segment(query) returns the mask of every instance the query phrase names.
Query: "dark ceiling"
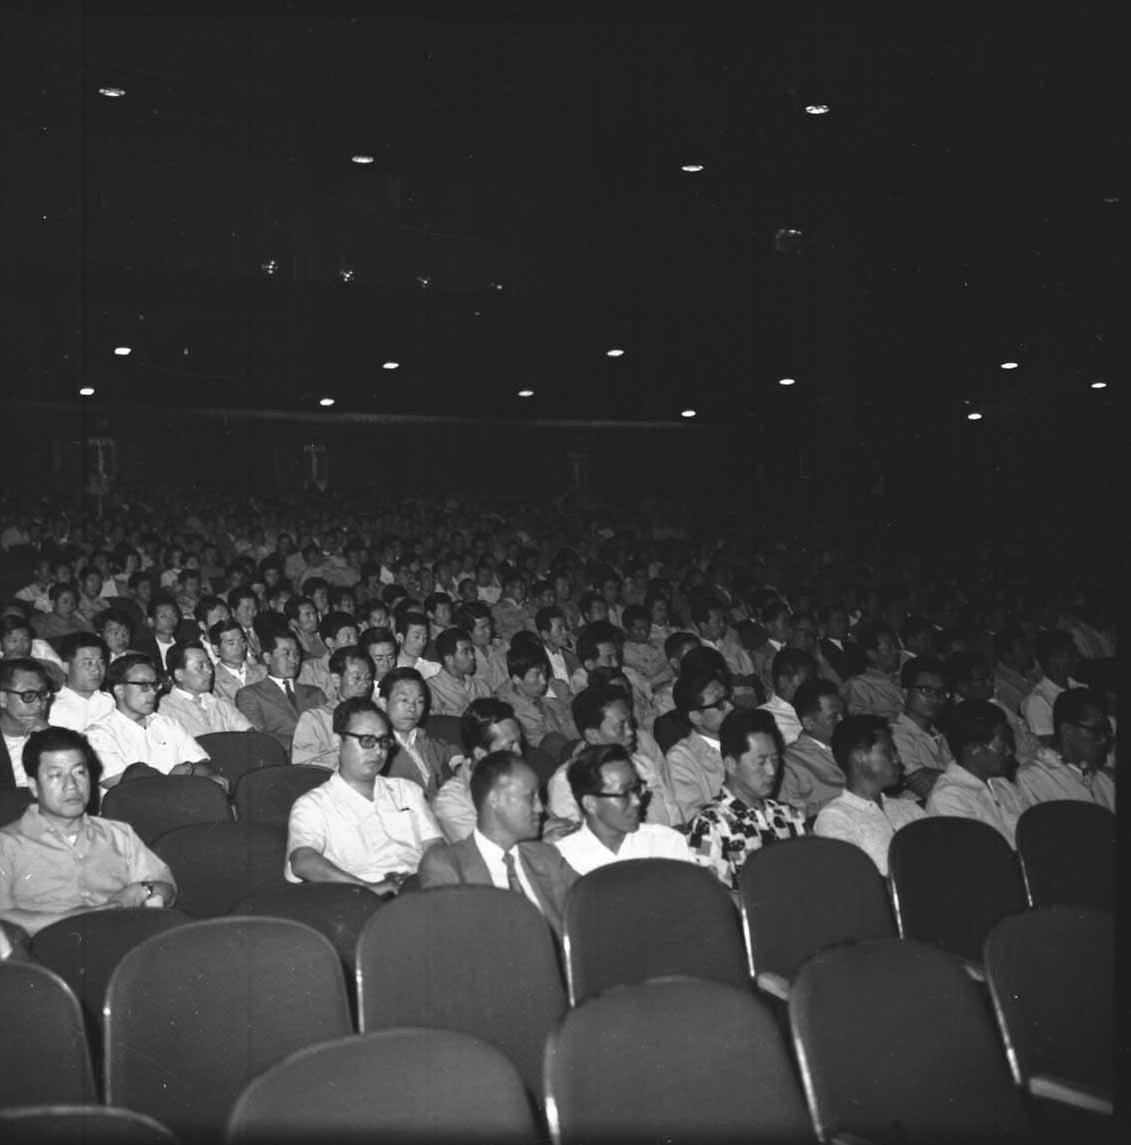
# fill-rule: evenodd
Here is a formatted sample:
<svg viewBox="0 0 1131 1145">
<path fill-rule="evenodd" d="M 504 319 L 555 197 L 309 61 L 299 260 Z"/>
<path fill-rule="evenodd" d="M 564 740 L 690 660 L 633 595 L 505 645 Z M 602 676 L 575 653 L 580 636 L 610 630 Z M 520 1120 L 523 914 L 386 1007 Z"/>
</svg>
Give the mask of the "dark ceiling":
<svg viewBox="0 0 1131 1145">
<path fill-rule="evenodd" d="M 341 411 L 671 420 L 688 405 L 709 421 L 765 417 L 799 401 L 905 418 L 960 418 L 965 407 L 1053 402 L 1112 375 L 1109 342 L 1124 235 L 1118 155 L 1126 162 L 1126 114 L 1105 46 L 1113 36 L 1087 8 L 1054 15 L 990 4 L 976 22 L 910 5 L 898 24 L 871 14 L 852 24 L 803 11 L 676 24 L 406 21 L 373 3 L 187 4 L 36 1 L 3 7 L 5 328 L 1 358 L 11 394 L 70 401 L 84 380 L 105 401 L 311 410 L 328 393 Z"/>
</svg>

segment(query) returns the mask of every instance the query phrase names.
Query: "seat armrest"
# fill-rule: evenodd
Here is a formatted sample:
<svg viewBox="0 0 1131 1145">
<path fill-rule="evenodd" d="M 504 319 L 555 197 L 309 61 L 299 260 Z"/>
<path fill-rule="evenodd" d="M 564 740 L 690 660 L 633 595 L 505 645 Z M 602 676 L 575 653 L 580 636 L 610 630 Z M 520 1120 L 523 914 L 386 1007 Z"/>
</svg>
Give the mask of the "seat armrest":
<svg viewBox="0 0 1131 1145">
<path fill-rule="evenodd" d="M 962 959 L 963 967 L 969 976 L 975 981 L 983 984 L 987 981 L 984 969 L 981 965 Z"/>
<path fill-rule="evenodd" d="M 755 975 L 755 983 L 758 988 L 784 1002 L 788 1002 L 790 995 L 790 982 L 781 975 L 771 972 L 762 972 Z"/>
<path fill-rule="evenodd" d="M 1109 1116 L 1114 1115 L 1114 1106 L 1112 1097 L 1082 1083 L 1044 1074 L 1038 1074 L 1030 1077 L 1027 1082 L 1027 1090 L 1035 1098 L 1051 1100 L 1080 1109 Z"/>
</svg>

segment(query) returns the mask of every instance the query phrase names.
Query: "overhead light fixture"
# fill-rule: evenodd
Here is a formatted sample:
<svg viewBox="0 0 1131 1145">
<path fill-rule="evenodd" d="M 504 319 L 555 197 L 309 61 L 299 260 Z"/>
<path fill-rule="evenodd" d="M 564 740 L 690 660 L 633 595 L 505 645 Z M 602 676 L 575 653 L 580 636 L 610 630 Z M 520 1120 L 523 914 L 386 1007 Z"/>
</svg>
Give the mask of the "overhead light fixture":
<svg viewBox="0 0 1131 1145">
<path fill-rule="evenodd" d="M 98 92 L 105 97 L 110 98 L 122 98 L 126 93 L 124 88 L 109 86 L 107 87 L 99 87 Z"/>
<path fill-rule="evenodd" d="M 693 409 L 685 409 L 681 412 L 680 416 L 685 419 L 690 419 L 696 417 L 697 411 Z"/>
<path fill-rule="evenodd" d="M 425 274 L 416 275 L 416 280 L 419 286 L 423 289 L 427 289 L 430 285 L 432 280 L 430 276 Z"/>
<path fill-rule="evenodd" d="M 795 379 L 790 377 L 784 377 L 779 379 L 779 385 L 784 386 L 791 386 L 795 384 Z"/>
<path fill-rule="evenodd" d="M 811 104 L 805 106 L 804 110 L 807 114 L 815 116 L 824 115 L 830 111 L 828 104 Z"/>
<path fill-rule="evenodd" d="M 970 411 L 966 416 L 967 420 L 973 421 L 977 421 L 982 419 L 983 415 L 979 412 L 975 411 Z"/>
<path fill-rule="evenodd" d="M 344 267 L 339 270 L 339 278 L 345 283 L 349 283 L 353 281 L 355 277 L 355 272 L 352 268 Z"/>
<path fill-rule="evenodd" d="M 1090 388 L 1097 390 L 1107 388 L 1107 382 L 1102 380 L 1097 380 L 1090 383 Z"/>
<path fill-rule="evenodd" d="M 534 395 L 534 391 L 530 389 L 525 389 L 518 391 L 517 396 L 521 398 L 529 398 Z"/>
<path fill-rule="evenodd" d="M 624 356 L 624 350 L 620 348 L 611 348 L 606 352 L 606 356 L 613 358 Z"/>
<path fill-rule="evenodd" d="M 704 170 L 704 166 L 701 164 L 685 164 L 681 166 L 681 171 L 688 173 L 699 173 Z"/>
<path fill-rule="evenodd" d="M 95 395 L 95 388 L 89 386 L 81 387 L 78 392 L 81 397 L 90 397 Z"/>
<path fill-rule="evenodd" d="M 1011 361 L 1004 361 L 1000 364 L 1000 368 L 1004 370 L 1012 370 L 1018 368 L 1018 362 L 1010 360 Z"/>
<path fill-rule="evenodd" d="M 324 397 L 319 400 L 319 405 L 323 407 L 332 407 L 335 403 L 335 399 L 332 397 Z"/>
<path fill-rule="evenodd" d="M 116 346 L 113 351 L 115 355 L 124 357 L 130 355 L 132 351 L 132 348 L 128 346 Z"/>
<path fill-rule="evenodd" d="M 261 264 L 261 271 L 267 276 L 272 276 L 277 272 L 278 266 L 277 260 L 271 258 L 264 260 Z"/>
<path fill-rule="evenodd" d="M 366 154 L 356 154 L 351 157 L 351 162 L 360 165 L 369 165 L 375 162 L 374 156 Z"/>
<path fill-rule="evenodd" d="M 390 360 L 382 363 L 382 368 L 386 370 L 394 370 L 399 368 L 399 362 Z"/>
</svg>

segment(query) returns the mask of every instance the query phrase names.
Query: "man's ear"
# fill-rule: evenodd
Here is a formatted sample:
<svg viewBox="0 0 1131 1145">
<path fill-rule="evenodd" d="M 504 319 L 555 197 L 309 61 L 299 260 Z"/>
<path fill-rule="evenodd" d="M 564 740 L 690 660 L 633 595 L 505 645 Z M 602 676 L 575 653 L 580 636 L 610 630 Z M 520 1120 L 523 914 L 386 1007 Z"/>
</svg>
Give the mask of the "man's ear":
<svg viewBox="0 0 1131 1145">
<path fill-rule="evenodd" d="M 40 793 L 38 785 L 38 780 L 29 774 L 26 778 L 27 780 L 27 786 L 30 793 L 35 801 L 38 802 L 40 798 Z"/>
</svg>

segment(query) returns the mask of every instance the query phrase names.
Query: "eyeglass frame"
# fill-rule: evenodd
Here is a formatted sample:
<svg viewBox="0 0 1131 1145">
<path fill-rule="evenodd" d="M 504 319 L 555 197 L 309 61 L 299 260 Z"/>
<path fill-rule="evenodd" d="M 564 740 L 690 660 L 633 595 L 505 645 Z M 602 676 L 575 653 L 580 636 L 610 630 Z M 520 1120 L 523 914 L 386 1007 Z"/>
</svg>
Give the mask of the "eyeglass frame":
<svg viewBox="0 0 1131 1145">
<path fill-rule="evenodd" d="M 915 684 L 908 690 L 913 691 L 917 691 L 927 697 L 941 700 L 945 700 L 951 697 L 952 693 L 949 689 L 943 688 L 942 689 L 936 688 L 932 685 L 923 685 Z"/>
<path fill-rule="evenodd" d="M 25 704 L 30 704 L 49 699 L 54 695 L 54 690 L 50 688 L 38 690 L 29 689 L 25 690 L 17 690 L 3 687 L 0 691 L 8 694 L 20 696 L 21 701 Z"/>
<path fill-rule="evenodd" d="M 156 692 L 160 691 L 163 685 L 160 679 L 138 681 L 134 680 L 124 679 L 122 684 L 138 687 L 144 691 L 151 691 Z"/>
<path fill-rule="evenodd" d="M 346 731 L 341 734 L 345 737 L 357 739 L 360 747 L 365 750 L 371 750 L 376 747 L 380 746 L 386 751 L 390 751 L 396 744 L 396 738 L 391 734 L 386 734 L 382 736 L 376 736 L 370 733 L 354 733 Z M 374 742 L 366 744 L 365 740 L 371 740 Z"/>
<path fill-rule="evenodd" d="M 645 784 L 639 783 L 622 792 L 606 792 L 602 791 L 588 793 L 596 797 L 600 798 L 621 799 L 630 799 L 634 796 L 643 801 L 650 793 Z"/>
</svg>

